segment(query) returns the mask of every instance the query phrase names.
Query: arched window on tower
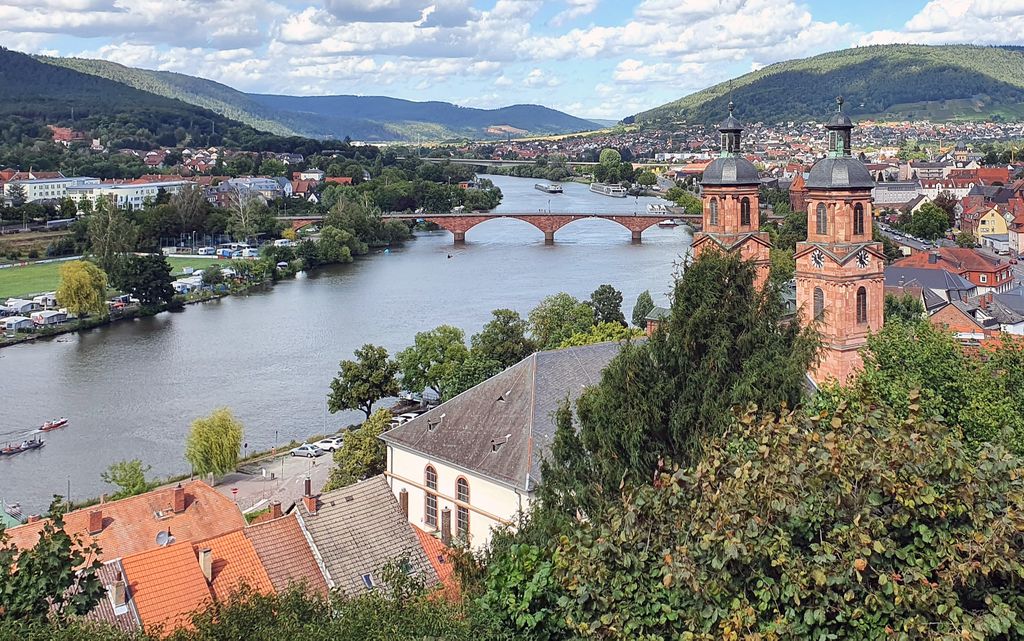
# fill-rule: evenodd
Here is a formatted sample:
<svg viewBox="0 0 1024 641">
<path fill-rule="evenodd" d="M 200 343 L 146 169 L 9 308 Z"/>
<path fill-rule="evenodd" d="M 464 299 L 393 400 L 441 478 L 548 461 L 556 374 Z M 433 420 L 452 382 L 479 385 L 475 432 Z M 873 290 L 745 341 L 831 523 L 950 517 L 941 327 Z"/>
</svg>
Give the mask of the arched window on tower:
<svg viewBox="0 0 1024 641">
<path fill-rule="evenodd" d="M 750 199 L 747 197 L 743 197 L 741 201 L 740 211 L 741 215 L 741 220 L 740 222 L 741 226 L 748 226 L 751 224 Z"/>
<path fill-rule="evenodd" d="M 710 223 L 712 225 L 718 225 L 718 212 L 719 206 L 717 198 L 711 198 L 709 203 Z"/>
<path fill-rule="evenodd" d="M 437 475 L 436 471 L 433 467 L 428 465 L 425 470 L 425 485 L 427 489 L 425 496 L 424 522 L 427 526 L 437 528 Z"/>
<path fill-rule="evenodd" d="M 864 235 L 864 208 L 861 203 L 857 203 L 854 207 L 854 229 L 853 231 L 854 235 Z"/>
<path fill-rule="evenodd" d="M 816 233 L 820 235 L 827 234 L 828 230 L 827 215 L 827 206 L 823 203 L 819 203 L 816 208 Z"/>
<path fill-rule="evenodd" d="M 813 292 L 813 319 L 816 321 L 821 319 L 824 314 L 824 308 L 825 302 L 823 290 L 816 287 Z"/>
<path fill-rule="evenodd" d="M 867 294 L 866 290 L 863 286 L 858 288 L 856 295 L 856 322 L 859 324 L 864 324 L 868 323 Z"/>
<path fill-rule="evenodd" d="M 469 509 L 462 505 L 457 505 L 456 532 L 464 541 L 468 540 L 469 528 Z M 468 482 L 464 477 L 459 477 L 456 484 L 456 497 L 459 502 L 468 504 L 470 499 L 469 488 Z"/>
</svg>

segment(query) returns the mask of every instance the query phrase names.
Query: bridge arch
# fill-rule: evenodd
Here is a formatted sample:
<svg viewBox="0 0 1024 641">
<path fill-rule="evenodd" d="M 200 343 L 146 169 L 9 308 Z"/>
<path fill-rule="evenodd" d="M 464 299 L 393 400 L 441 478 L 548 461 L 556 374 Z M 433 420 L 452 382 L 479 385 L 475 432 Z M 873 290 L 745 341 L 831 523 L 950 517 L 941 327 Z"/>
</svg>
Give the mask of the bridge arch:
<svg viewBox="0 0 1024 641">
<path fill-rule="evenodd" d="M 546 244 L 553 244 L 555 231 L 578 220 L 589 219 L 607 220 L 618 224 L 630 231 L 632 242 L 639 243 L 643 231 L 659 223 L 664 218 L 648 215 L 585 213 L 576 214 L 570 213 L 509 213 L 425 215 L 420 218 L 425 221 L 431 222 L 452 233 L 457 244 L 465 242 L 465 233 L 483 222 L 502 218 L 519 220 L 527 223 L 543 232 Z"/>
</svg>

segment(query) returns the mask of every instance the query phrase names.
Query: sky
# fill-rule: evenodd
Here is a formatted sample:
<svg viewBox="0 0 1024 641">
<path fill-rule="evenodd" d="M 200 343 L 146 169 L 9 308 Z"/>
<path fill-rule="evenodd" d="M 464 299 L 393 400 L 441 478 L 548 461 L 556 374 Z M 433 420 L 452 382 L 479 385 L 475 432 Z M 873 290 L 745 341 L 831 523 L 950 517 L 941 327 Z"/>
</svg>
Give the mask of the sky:
<svg viewBox="0 0 1024 641">
<path fill-rule="evenodd" d="M 0 0 L 0 45 L 24 52 L 105 59 L 132 66 L 179 72 L 211 79 L 247 92 L 304 95 L 354 94 L 391 96 L 413 100 L 443 100 L 466 106 L 490 108 L 520 103 L 541 104 L 584 117 L 616 120 L 772 63 L 848 47 L 887 43 L 923 43 L 1024 44 L 1024 0 L 633 0 L 31 0 Z"/>
</svg>

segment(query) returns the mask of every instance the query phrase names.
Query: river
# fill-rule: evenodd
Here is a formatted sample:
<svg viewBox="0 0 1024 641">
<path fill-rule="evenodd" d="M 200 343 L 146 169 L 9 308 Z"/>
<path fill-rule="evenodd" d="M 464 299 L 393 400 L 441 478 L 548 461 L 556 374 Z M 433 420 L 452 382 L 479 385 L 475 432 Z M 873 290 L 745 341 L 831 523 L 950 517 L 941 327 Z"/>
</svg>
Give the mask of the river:
<svg viewBox="0 0 1024 641">
<path fill-rule="evenodd" d="M 629 231 L 613 222 L 595 219 L 575 221 L 557 232 L 553 246 L 544 246 L 542 232 L 522 221 L 498 218 L 469 230 L 465 245 L 456 247 L 448 231 L 423 233 L 403 247 L 278 283 L 268 291 L 191 306 L 187 309 L 0 350 L 0 442 L 20 440 L 26 430 L 58 415 L 71 418 L 68 427 L 45 435 L 45 448 L 0 459 L 0 499 L 21 502 L 26 513 L 43 511 L 55 492 L 79 500 L 112 491 L 99 477 L 112 462 L 139 457 L 159 477 L 188 471 L 183 445 L 191 420 L 228 405 L 245 424 L 245 440 L 250 452 L 354 423 L 362 417 L 360 412 L 325 414 L 326 394 L 339 362 L 364 343 L 382 344 L 393 354 L 411 343 L 415 333 L 448 323 L 473 334 L 489 319 L 491 310 L 505 306 L 525 314 L 545 296 L 564 290 L 583 299 L 600 284 L 608 282 L 623 292 L 627 319 L 638 293 L 649 288 L 657 304 L 666 304 L 676 265 L 689 247 L 690 235 L 683 227 L 645 230 L 642 244 L 631 244 Z M 587 211 L 607 213 L 643 213 L 653 198 L 616 199 L 590 193 L 586 185 L 566 183 L 564 195 L 550 195 L 533 189 L 534 179 L 489 176 L 505 193 L 499 211 Z"/>
</svg>

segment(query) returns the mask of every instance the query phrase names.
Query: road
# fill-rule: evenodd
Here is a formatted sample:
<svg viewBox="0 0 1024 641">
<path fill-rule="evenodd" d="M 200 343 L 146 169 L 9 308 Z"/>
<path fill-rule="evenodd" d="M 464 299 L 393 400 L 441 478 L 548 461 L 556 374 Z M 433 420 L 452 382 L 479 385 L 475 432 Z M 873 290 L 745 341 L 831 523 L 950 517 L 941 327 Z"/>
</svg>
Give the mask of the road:
<svg viewBox="0 0 1024 641">
<path fill-rule="evenodd" d="M 243 512 L 255 511 L 265 507 L 275 500 L 280 501 L 283 510 L 287 511 L 303 495 L 304 481 L 308 474 L 312 482 L 312 490 L 314 494 L 319 493 L 326 483 L 332 466 L 332 458 L 329 453 L 315 459 L 295 457 L 287 455 L 275 457 L 243 465 L 239 471 L 228 475 L 221 480 L 215 488 L 224 495 L 234 500 Z"/>
</svg>

